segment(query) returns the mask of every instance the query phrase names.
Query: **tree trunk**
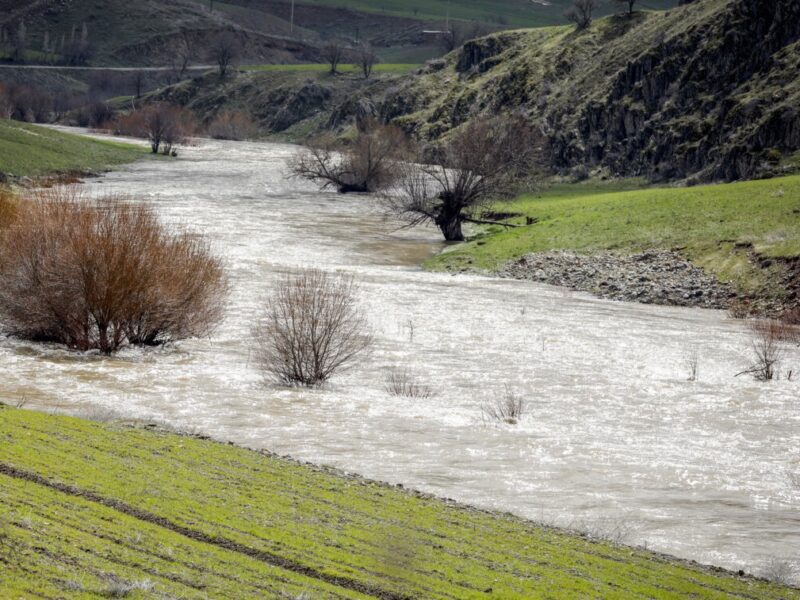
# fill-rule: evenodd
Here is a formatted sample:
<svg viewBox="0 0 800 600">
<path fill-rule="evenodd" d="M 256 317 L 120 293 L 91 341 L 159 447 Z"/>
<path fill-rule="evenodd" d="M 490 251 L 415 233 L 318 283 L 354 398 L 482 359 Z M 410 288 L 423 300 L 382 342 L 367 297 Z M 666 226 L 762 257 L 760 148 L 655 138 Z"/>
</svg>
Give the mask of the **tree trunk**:
<svg viewBox="0 0 800 600">
<path fill-rule="evenodd" d="M 440 229 L 444 236 L 446 241 L 464 241 L 464 237 L 461 229 L 462 222 L 460 214 L 453 214 L 441 213 L 436 220 L 436 224 Z"/>
</svg>

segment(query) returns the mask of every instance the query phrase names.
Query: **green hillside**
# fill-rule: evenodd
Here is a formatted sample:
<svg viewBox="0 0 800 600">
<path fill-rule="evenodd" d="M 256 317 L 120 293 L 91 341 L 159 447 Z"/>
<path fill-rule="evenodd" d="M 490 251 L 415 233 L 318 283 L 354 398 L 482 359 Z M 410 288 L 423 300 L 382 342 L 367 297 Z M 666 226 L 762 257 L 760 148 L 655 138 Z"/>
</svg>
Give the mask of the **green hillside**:
<svg viewBox="0 0 800 600">
<path fill-rule="evenodd" d="M 444 599 L 616 598 L 744 598 L 756 600 L 800 598 L 799 591 L 682 562 L 645 551 L 601 543 L 538 526 L 511 516 L 490 514 L 393 487 L 335 473 L 228 445 L 122 424 L 100 425 L 80 420 L 0 407 L 0 597 L 96 598 L 107 597 L 158 598 L 320 598 Z"/>
<path fill-rule="evenodd" d="M 683 188 L 652 188 L 623 191 L 625 183 L 558 185 L 540 194 L 526 196 L 512 202 L 498 203 L 494 210 L 519 215 L 509 219 L 510 223 L 524 225 L 527 218 L 535 220 L 535 224 L 509 229 L 497 227 L 485 230 L 473 241 L 432 259 L 428 266 L 434 269 L 501 269 L 507 262 L 531 253 L 553 250 L 573 250 L 584 253 L 610 250 L 627 255 L 650 249 L 678 250 L 695 264 L 725 281 L 732 281 L 742 294 L 767 297 L 788 292 L 780 284 L 784 274 L 784 267 L 800 255 L 800 175 L 766 180 Z M 770 269 L 764 269 L 754 261 L 754 256 L 773 261 Z"/>
<path fill-rule="evenodd" d="M 504 32 L 470 42 L 418 76 L 405 79 L 404 87 L 386 98 L 380 114 L 423 139 L 436 140 L 478 116 L 521 111 L 540 127 L 546 138 L 546 159 L 556 171 L 567 173 L 571 168 L 598 169 L 611 176 L 644 176 L 657 181 L 691 178 L 703 181 L 751 179 L 774 170 L 774 165 L 800 149 L 798 100 L 800 93 L 800 4 L 792 0 L 775 0 L 774 7 L 763 11 L 747 0 L 699 0 L 667 12 L 637 12 L 631 17 L 612 17 L 595 20 L 589 29 L 577 32 L 572 25 Z"/>
</svg>

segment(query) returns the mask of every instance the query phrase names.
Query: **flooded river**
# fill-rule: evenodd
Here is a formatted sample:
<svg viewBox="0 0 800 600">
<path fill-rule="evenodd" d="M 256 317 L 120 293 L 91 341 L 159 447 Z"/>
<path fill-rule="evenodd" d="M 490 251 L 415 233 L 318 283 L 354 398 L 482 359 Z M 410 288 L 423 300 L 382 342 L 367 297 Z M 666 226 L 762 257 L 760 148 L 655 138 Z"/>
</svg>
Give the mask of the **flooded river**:
<svg viewBox="0 0 800 600">
<path fill-rule="evenodd" d="M 173 160 L 145 160 L 85 184 L 93 192 L 128 192 L 155 205 L 165 219 L 208 234 L 228 265 L 232 288 L 226 319 L 212 339 L 188 341 L 157 351 L 127 351 L 114 358 L 76 355 L 54 348 L 0 338 L 0 398 L 27 401 L 27 407 L 93 415 L 114 414 L 155 419 L 254 447 L 260 447 L 490 508 L 506 510 L 547 523 L 585 529 L 707 563 L 758 572 L 774 559 L 800 565 L 800 383 L 783 381 L 765 384 L 733 376 L 747 366 L 750 348 L 746 328 L 720 312 L 615 303 L 532 283 L 422 272 L 417 264 L 442 248 L 433 229 L 402 230 L 382 217 L 373 198 L 320 193 L 315 186 L 284 178 L 285 161 L 295 150 L 289 146 L 205 141 Z M 297 390 L 266 386 L 254 366 L 248 338 L 262 300 L 279 272 L 300 265 L 355 272 L 378 344 L 371 356 L 321 390 Z M 509 389 L 525 398 L 528 413 L 517 426 L 484 424 L 480 405 L 502 396 Z M 436 393 L 429 399 L 395 398 L 384 390 L 384 377 L 393 368 L 406 369 Z M 687 357 L 699 355 L 699 381 L 688 382 Z M 800 353 L 792 350 L 786 362 L 800 367 Z"/>
</svg>

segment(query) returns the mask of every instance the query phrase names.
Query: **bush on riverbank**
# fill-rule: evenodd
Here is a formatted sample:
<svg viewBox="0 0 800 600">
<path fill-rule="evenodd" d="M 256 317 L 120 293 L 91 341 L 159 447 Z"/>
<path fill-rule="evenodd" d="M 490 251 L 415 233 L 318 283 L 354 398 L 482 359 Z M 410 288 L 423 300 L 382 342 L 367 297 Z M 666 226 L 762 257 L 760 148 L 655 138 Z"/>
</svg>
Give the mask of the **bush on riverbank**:
<svg viewBox="0 0 800 600">
<path fill-rule="evenodd" d="M 25 339 L 60 343 L 80 351 L 97 350 L 110 355 L 126 345 L 157 345 L 183 338 L 207 334 L 220 319 L 227 287 L 221 261 L 212 255 L 203 239 L 161 225 L 152 209 L 117 196 L 88 201 L 76 189 L 57 187 L 31 194 L 19 205 L 19 216 L 0 238 L 0 319 L 8 332 Z"/>
</svg>

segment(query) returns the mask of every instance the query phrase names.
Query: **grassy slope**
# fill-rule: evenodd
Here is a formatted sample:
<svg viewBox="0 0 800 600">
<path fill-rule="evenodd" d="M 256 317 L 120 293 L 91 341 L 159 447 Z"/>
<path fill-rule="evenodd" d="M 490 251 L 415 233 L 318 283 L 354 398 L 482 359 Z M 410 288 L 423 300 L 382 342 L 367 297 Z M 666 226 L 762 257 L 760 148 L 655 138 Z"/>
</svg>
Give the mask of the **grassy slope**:
<svg viewBox="0 0 800 600">
<path fill-rule="evenodd" d="M 769 149 L 759 146 L 758 140 L 780 139 L 780 114 L 792 115 L 800 99 L 800 79 L 796 75 L 800 66 L 800 41 L 789 45 L 770 59 L 769 67 L 739 83 L 725 83 L 681 68 L 694 64 L 710 64 L 716 48 L 723 45 L 732 13 L 730 0 L 699 0 L 668 12 L 638 11 L 633 18 L 597 18 L 589 29 L 578 33 L 572 25 L 503 32 L 474 43 L 466 57 L 469 64 L 478 57 L 489 57 L 470 71 L 458 62 L 466 56 L 459 51 L 448 56 L 446 67 L 408 78 L 387 105 L 397 124 L 425 140 L 436 140 L 475 116 L 522 109 L 553 133 L 554 151 L 571 165 L 600 163 L 610 173 L 646 174 L 653 168 L 655 176 L 674 178 L 695 173 L 714 180 L 713 172 L 736 165 L 735 155 L 740 147 L 751 148 L 755 157 Z M 665 91 L 644 92 L 656 88 L 654 82 L 677 82 Z M 707 31 L 708 44 L 697 44 L 694 38 Z M 742 33 L 750 43 L 756 34 L 743 28 Z M 729 48 L 721 59 L 738 60 Z M 683 83 L 696 75 L 694 86 Z M 676 170 L 675 165 L 691 165 Z"/>
<path fill-rule="evenodd" d="M 540 220 L 533 225 L 509 230 L 491 229 L 478 239 L 430 260 L 429 266 L 436 269 L 459 269 L 463 268 L 496 269 L 508 261 L 528 253 L 559 249 L 569 249 L 584 252 L 611 250 L 627 253 L 652 248 L 680 249 L 694 262 L 726 280 L 733 280 L 746 291 L 764 284 L 765 272 L 757 273 L 747 259 L 747 250 L 735 244 L 751 244 L 758 254 L 769 257 L 800 257 L 800 175 L 766 180 L 684 188 L 655 188 L 632 191 L 619 191 L 608 185 L 603 186 L 579 184 L 555 186 L 539 196 L 527 196 L 510 203 L 499 204 L 498 210 L 520 213 Z M 511 222 L 524 223 L 524 218 L 515 218 Z"/>
<path fill-rule="evenodd" d="M 14 121 L 0 119 L 0 172 L 8 175 L 33 177 L 50 175 L 60 173 L 77 173 L 102 171 L 116 165 L 133 161 L 145 155 L 145 151 L 141 148 L 126 144 L 96 140 Z"/>
<path fill-rule="evenodd" d="M 800 592 L 675 561 L 648 552 L 604 544 L 536 526 L 510 516 L 492 515 L 369 481 L 345 477 L 232 446 L 120 425 L 106 425 L 0 407 L 0 596 L 93 597 L 125 584 L 137 584 L 165 597 L 292 597 L 304 590 L 314 598 L 581 598 L 800 598 Z"/>
<path fill-rule="evenodd" d="M 504 94 L 521 103 L 526 99 L 545 98 L 547 102 L 531 103 L 538 110 L 576 113 L 576 99 L 602 101 L 621 70 L 635 57 L 651 48 L 664 36 L 676 36 L 696 25 L 705 23 L 725 6 L 727 0 L 706 0 L 666 13 L 641 11 L 631 20 L 624 18 L 596 19 L 589 29 L 577 33 L 571 24 L 496 33 L 502 52 L 496 56 L 497 62 L 485 72 L 463 76 L 456 70 L 459 52 L 449 55 L 447 67 L 408 81 L 409 91 L 422 98 L 417 112 L 404 115 L 399 120 L 425 137 L 436 137 L 456 124 L 452 122 L 457 105 L 494 107 L 495 96 Z"/>
<path fill-rule="evenodd" d="M 368 0 L 304 0 L 304 4 L 315 4 L 328 6 L 345 7 L 367 12 L 395 14 L 406 17 L 415 17 L 429 19 L 441 19 L 449 15 L 453 19 L 474 20 L 494 23 L 501 22 L 520 27 L 545 25 L 564 22 L 563 12 L 571 4 L 571 0 L 553 0 L 547 3 L 533 3 L 529 0 L 385 0 L 378 3 Z M 678 3 L 671 0 L 653 0 L 647 3 L 650 9 L 662 9 L 674 6 Z M 603 15 L 620 9 L 611 3 L 600 3 L 597 10 Z"/>
<path fill-rule="evenodd" d="M 141 43 L 153 36 L 175 34 L 185 29 L 211 29 L 230 26 L 230 22 L 220 13 L 211 14 L 202 6 L 189 0 L 172 0 L 168 2 L 157 0 L 143 0 L 134 4 L 121 0 L 73 0 L 52 6 L 43 19 L 41 10 L 31 3 L 34 12 L 25 19 L 31 47 L 40 48 L 45 30 L 49 31 L 51 42 L 58 43 L 63 34 L 69 40 L 73 26 L 80 33 L 83 23 L 87 24 L 90 41 L 95 49 L 91 64 L 115 65 L 119 62 L 114 56 L 115 51 L 125 46 Z M 6 16 L 13 18 L 16 13 L 13 9 L 23 10 L 17 0 L 0 0 L 0 24 Z"/>
<path fill-rule="evenodd" d="M 269 64 L 267 65 L 249 65 L 240 67 L 240 71 L 269 72 L 279 72 L 328 73 L 330 68 L 328 64 L 287 64 L 281 65 Z M 422 66 L 419 64 L 411 64 L 379 63 L 374 66 L 374 73 L 404 74 Z M 352 64 L 339 64 L 338 71 L 342 73 L 360 73 L 362 68 L 358 65 Z"/>
</svg>

